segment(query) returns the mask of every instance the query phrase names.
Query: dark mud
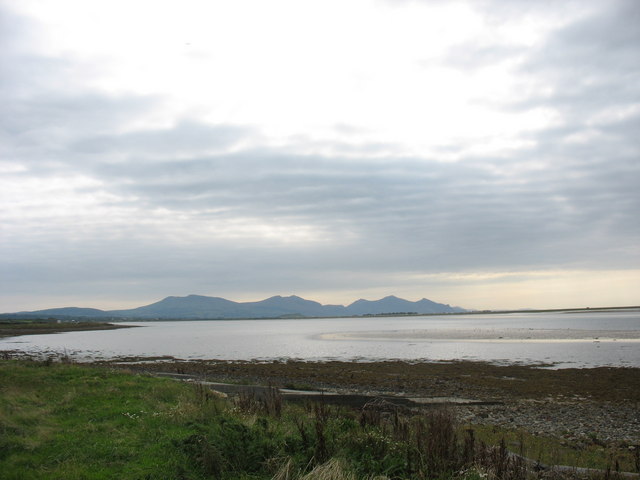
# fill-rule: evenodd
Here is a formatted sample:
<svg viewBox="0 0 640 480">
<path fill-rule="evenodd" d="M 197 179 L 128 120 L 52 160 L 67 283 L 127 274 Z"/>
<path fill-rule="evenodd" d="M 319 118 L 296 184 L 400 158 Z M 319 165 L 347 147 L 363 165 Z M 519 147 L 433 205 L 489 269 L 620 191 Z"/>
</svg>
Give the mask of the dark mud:
<svg viewBox="0 0 640 480">
<path fill-rule="evenodd" d="M 292 386 L 305 389 L 342 389 L 392 394 L 406 396 L 422 396 L 482 398 L 486 400 L 568 398 L 575 398 L 629 404 L 640 404 L 640 369 L 605 367 L 582 369 L 562 369 L 556 370 L 519 365 L 503 366 L 477 362 L 426 363 L 410 363 L 402 361 L 368 362 L 320 362 L 286 361 L 263 362 L 211 360 L 207 361 L 181 361 L 168 359 L 155 363 L 136 363 L 144 359 L 128 359 L 128 361 L 107 362 L 111 365 L 152 372 L 165 372 L 198 375 L 213 381 L 284 386 Z"/>
</svg>

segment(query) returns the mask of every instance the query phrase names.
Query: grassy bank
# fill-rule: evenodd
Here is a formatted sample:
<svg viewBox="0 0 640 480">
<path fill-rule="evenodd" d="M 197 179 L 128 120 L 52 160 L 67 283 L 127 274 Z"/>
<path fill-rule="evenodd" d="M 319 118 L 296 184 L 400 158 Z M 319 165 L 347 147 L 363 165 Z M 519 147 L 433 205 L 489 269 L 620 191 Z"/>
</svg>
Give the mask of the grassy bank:
<svg viewBox="0 0 640 480">
<path fill-rule="evenodd" d="M 468 434 L 455 430 L 447 414 L 408 420 L 382 408 L 359 412 L 335 410 L 320 406 L 294 407 L 283 406 L 277 396 L 261 400 L 245 396 L 234 402 L 218 399 L 208 390 L 172 381 L 93 368 L 44 362 L 0 362 L 0 429 L 1 433 L 0 462 L 4 478 L 298 478 L 316 471 L 315 475 L 336 475 L 323 478 L 366 478 L 372 475 L 386 475 L 392 478 L 476 477 L 486 470 L 498 477 L 521 475 L 522 466 L 502 458 L 499 450 L 493 451 L 458 439 Z"/>
<path fill-rule="evenodd" d="M 519 480 L 527 477 L 523 463 L 507 456 L 505 448 L 489 448 L 481 442 L 482 437 L 497 432 L 470 432 L 457 427 L 449 410 L 436 410 L 425 416 L 403 416 L 388 405 L 374 405 L 359 411 L 339 409 L 322 405 L 286 405 L 274 390 L 261 399 L 245 394 L 234 400 L 220 398 L 205 387 L 101 368 L 48 362 L 20 361 L 0 361 L 0 476 L 4 479 L 293 479 L 335 479 L 386 478 L 421 479 L 444 478 L 478 480 L 487 476 L 501 480 Z"/>
<path fill-rule="evenodd" d="M 128 366 L 142 370 L 194 374 L 210 380 L 247 384 L 270 384 L 291 388 L 315 390 L 325 388 L 361 393 L 382 392 L 393 395 L 403 392 L 408 397 L 433 397 L 473 398 L 503 402 L 507 411 L 504 422 L 489 424 L 481 417 L 460 428 L 472 427 L 479 439 L 496 446 L 503 437 L 509 448 L 541 462 L 604 469 L 618 461 L 622 470 L 635 471 L 638 448 L 637 427 L 640 416 L 640 368 L 607 368 L 549 370 L 519 365 L 501 366 L 478 362 L 410 363 L 399 361 L 373 362 L 308 362 L 298 361 L 264 362 L 222 361 L 213 360 L 172 362 L 166 360 L 161 362 Z M 616 440 L 603 440 L 597 423 L 605 423 L 619 433 Z M 540 414 L 535 417 L 546 417 L 546 426 L 525 421 L 536 409 Z M 574 411 L 573 420 L 568 422 L 564 415 L 568 409 Z M 630 439 L 624 434 L 625 429 L 636 440 Z M 579 434 L 580 429 L 589 432 L 584 436 Z M 508 421 L 511 415 L 516 416 L 516 421 Z"/>
</svg>

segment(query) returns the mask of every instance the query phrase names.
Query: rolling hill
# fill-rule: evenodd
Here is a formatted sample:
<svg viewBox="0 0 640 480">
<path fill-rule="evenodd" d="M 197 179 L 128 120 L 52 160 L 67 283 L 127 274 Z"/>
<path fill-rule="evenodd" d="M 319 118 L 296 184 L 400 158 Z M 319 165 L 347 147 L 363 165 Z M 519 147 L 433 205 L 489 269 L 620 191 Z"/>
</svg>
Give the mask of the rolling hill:
<svg viewBox="0 0 640 480">
<path fill-rule="evenodd" d="M 66 319 L 94 319 L 99 320 L 114 319 L 223 319 L 256 318 L 311 317 L 340 317 L 402 313 L 425 314 L 448 313 L 458 313 L 467 311 L 461 308 L 434 302 L 425 298 L 414 303 L 391 295 L 375 301 L 360 299 L 347 306 L 337 305 L 325 305 L 296 296 L 274 296 L 261 301 L 249 302 L 235 302 L 223 298 L 198 295 L 189 295 L 182 297 L 172 296 L 148 305 L 130 309 L 108 311 L 90 308 L 66 307 L 24 312 L 1 314 L 0 318 L 15 318 L 38 317 Z"/>
</svg>

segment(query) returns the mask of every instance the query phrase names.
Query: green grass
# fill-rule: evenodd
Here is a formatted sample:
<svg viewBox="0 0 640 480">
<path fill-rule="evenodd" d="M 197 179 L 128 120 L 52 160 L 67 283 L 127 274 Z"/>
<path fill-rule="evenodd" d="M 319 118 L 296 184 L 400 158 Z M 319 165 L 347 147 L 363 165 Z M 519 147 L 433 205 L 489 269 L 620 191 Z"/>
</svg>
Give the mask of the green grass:
<svg viewBox="0 0 640 480">
<path fill-rule="evenodd" d="M 25 361 L 0 361 L 0 476 L 3 480 L 60 479 L 260 479 L 290 480 L 429 479 L 479 480 L 488 474 L 493 480 L 526 480 L 522 466 L 508 460 L 502 451 L 463 441 L 464 433 L 456 430 L 449 411 L 437 411 L 425 417 L 405 417 L 375 409 L 359 411 L 340 409 L 317 404 L 285 405 L 275 390 L 262 399 L 246 394 L 232 401 L 218 397 L 206 387 L 108 369 L 60 363 Z M 506 435 L 506 443 L 512 442 L 511 432 L 479 431 L 475 438 L 499 442 L 498 435 Z M 532 450 L 549 446 L 532 443 Z"/>
<path fill-rule="evenodd" d="M 202 407 L 195 407 L 189 390 L 176 382 L 72 365 L 53 364 L 47 367 L 38 362 L 0 362 L 0 470 L 4 479 L 21 479 L 147 478 L 152 479 L 203 478 L 190 464 L 190 457 L 174 445 L 195 432 L 194 426 L 189 424 L 194 416 L 203 414 Z"/>
</svg>

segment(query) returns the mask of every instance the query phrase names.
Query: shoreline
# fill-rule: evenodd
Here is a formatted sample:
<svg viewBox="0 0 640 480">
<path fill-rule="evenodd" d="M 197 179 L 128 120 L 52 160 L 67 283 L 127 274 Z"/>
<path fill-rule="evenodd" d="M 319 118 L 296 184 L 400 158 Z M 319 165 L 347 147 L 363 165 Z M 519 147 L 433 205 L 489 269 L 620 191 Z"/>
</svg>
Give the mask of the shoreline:
<svg viewBox="0 0 640 480">
<path fill-rule="evenodd" d="M 601 367 L 552 370 L 523 365 L 499 365 L 470 361 L 440 362 L 410 362 L 400 361 L 360 362 L 329 361 L 319 362 L 293 360 L 267 361 L 193 360 L 188 361 L 166 357 L 131 357 L 82 363 L 86 365 L 127 371 L 133 374 L 167 377 L 201 384 L 212 389 L 232 392 L 265 387 L 276 387 L 303 401 L 322 399 L 354 407 L 378 399 L 420 412 L 426 409 L 444 407 L 453 409 L 460 424 L 487 429 L 494 432 L 522 432 L 534 438 L 552 439 L 562 445 L 581 450 L 591 448 L 640 448 L 640 367 Z M 5 351 L 4 358 L 43 360 Z M 73 361 L 66 357 L 49 357 L 46 361 Z"/>
<path fill-rule="evenodd" d="M 321 389 L 369 390 L 375 392 L 388 392 L 408 396 L 413 394 L 420 396 L 428 392 L 439 392 L 439 396 L 482 396 L 493 400 L 503 397 L 544 399 L 553 396 L 567 397 L 576 396 L 603 401 L 640 403 L 640 368 L 623 366 L 555 369 L 542 368 L 538 365 L 500 364 L 467 360 L 422 362 L 399 360 L 369 361 L 341 361 L 335 360 L 313 361 L 288 359 L 272 360 L 228 360 L 218 359 L 184 360 L 168 356 L 156 357 L 128 357 L 112 359 L 96 360 L 87 364 L 104 365 L 136 371 L 197 375 L 234 382 L 249 382 L 257 384 L 299 384 Z"/>
<path fill-rule="evenodd" d="M 640 446 L 640 367 L 602 367 L 553 369 L 553 365 L 497 364 L 466 360 L 448 361 L 359 360 L 354 361 L 252 360 L 184 360 L 168 356 L 142 357 L 95 359 L 78 363 L 128 370 L 134 373 L 182 375 L 190 376 L 192 381 L 253 385 L 271 385 L 291 390 L 311 390 L 338 395 L 347 401 L 360 402 L 376 398 L 408 404 L 412 408 L 420 408 L 410 403 L 416 400 L 425 404 L 422 408 L 432 408 L 436 402 L 454 407 L 460 422 L 513 431 L 525 431 L 536 436 L 551 436 L 579 448 L 595 444 L 619 446 Z M 44 327 L 25 323 L 18 334 L 39 334 L 57 331 L 96 330 L 134 327 L 133 325 L 48 323 Z M 0 353 L 5 358 L 41 359 L 56 359 L 55 352 L 31 353 L 5 350 Z M 524 329 L 512 329 L 519 335 L 557 336 L 561 331 L 550 329 L 534 334 Z M 605 341 L 604 331 L 598 331 L 599 339 L 573 338 L 579 341 Z M 413 341 L 420 341 L 418 333 L 433 334 L 426 331 L 410 331 Z M 347 332 L 345 336 L 365 336 L 371 332 Z M 595 332 L 585 330 L 571 335 L 585 337 Z M 403 335 L 407 332 L 380 332 L 376 335 Z M 73 361 L 73 356 L 57 354 L 57 359 Z M 456 330 L 440 331 L 446 337 Z M 7 325 L 0 324 L 0 336 Z M 548 337 L 528 340 L 549 341 Z M 513 338 L 505 338 L 501 341 L 519 341 Z M 619 338 L 622 331 L 611 331 Z M 475 341 L 496 341 L 479 338 Z"/>
<path fill-rule="evenodd" d="M 37 321 L 28 322 L 24 321 L 2 321 L 0 324 L 0 339 L 23 336 L 24 335 L 36 335 L 60 333 L 79 331 L 108 330 L 127 328 L 135 328 L 135 325 L 119 325 L 111 323 L 99 322 L 73 322 Z"/>
<path fill-rule="evenodd" d="M 137 322 L 144 323 L 148 322 L 201 321 L 226 321 L 249 320 L 316 320 L 337 318 L 342 319 L 361 319 L 394 317 L 473 316 L 523 314 L 556 313 L 565 313 L 569 314 L 580 313 L 627 312 L 640 312 L 640 305 L 629 305 L 631 306 L 587 307 L 576 307 L 541 309 L 486 310 L 468 310 L 460 312 L 421 313 L 413 312 L 397 312 L 355 315 L 335 316 L 307 316 L 296 314 L 289 314 L 271 317 L 166 317 L 144 317 L 108 316 L 110 315 L 92 317 L 71 315 L 53 315 L 48 317 L 66 322 L 72 321 L 85 322 L 108 322 L 112 323 L 129 322 Z M 21 321 L 34 319 L 33 313 L 0 313 L 0 323 L 7 321 Z"/>
<path fill-rule="evenodd" d="M 415 364 L 398 361 L 360 363 L 346 362 L 311 362 L 289 361 L 280 362 L 206 361 L 170 361 L 136 363 L 136 358 L 125 361 L 97 362 L 102 365 L 128 370 L 134 373 L 190 378 L 194 381 L 236 385 L 237 387 L 270 386 L 292 390 L 324 392 L 328 395 L 341 395 L 362 403 L 364 397 L 371 399 L 380 398 L 401 404 L 424 403 L 423 408 L 433 408 L 437 403 L 454 409 L 461 423 L 515 431 L 525 431 L 536 437 L 552 437 L 578 448 L 585 448 L 590 445 L 627 446 L 640 445 L 640 368 L 602 367 L 587 369 L 545 370 L 527 366 L 501 366 L 476 362 L 427 363 Z"/>
<path fill-rule="evenodd" d="M 9 426 L 20 425 L 20 429 L 10 430 L 7 444 L 28 461 L 54 448 L 57 455 L 48 455 L 47 469 L 56 466 L 60 456 L 71 460 L 87 458 L 101 466 L 105 463 L 105 451 L 113 452 L 114 437 L 123 448 L 117 451 L 126 469 L 144 453 L 145 462 L 149 457 L 147 445 L 155 452 L 157 445 L 168 446 L 151 463 L 165 469 L 166 459 L 174 456 L 187 441 L 203 439 L 211 445 L 222 445 L 228 432 L 232 451 L 241 446 L 236 433 L 251 433 L 253 425 L 264 435 L 278 434 L 287 453 L 291 432 L 300 432 L 301 438 L 313 428 L 314 417 L 331 415 L 336 421 L 331 432 L 349 432 L 330 448 L 335 455 L 345 452 L 334 448 L 357 441 L 368 426 L 377 438 L 406 442 L 413 438 L 408 428 L 420 428 L 434 419 L 447 419 L 447 439 L 476 438 L 478 459 L 497 450 L 524 460 L 531 469 L 567 472 L 576 479 L 584 473 L 608 473 L 614 464 L 624 472 L 637 472 L 637 432 L 630 423 L 635 419 L 620 417 L 621 404 L 609 409 L 581 399 L 559 405 L 542 401 L 527 403 L 516 400 L 509 402 L 455 402 L 448 398 L 413 398 L 397 394 L 379 395 L 374 392 L 352 395 L 342 392 L 285 390 L 279 396 L 272 386 L 256 387 L 251 385 L 207 382 L 202 375 L 176 374 L 163 375 L 146 370 L 133 370 L 131 362 L 119 365 L 126 370 L 118 371 L 115 364 L 79 366 L 62 358 L 58 361 L 2 361 L 2 374 L 10 387 L 3 398 L 9 406 Z M 212 439 L 201 436 L 204 427 L 208 432 L 229 421 L 233 428 Z M 569 434 L 558 428 L 571 428 L 576 418 L 589 425 L 588 430 L 577 428 Z M 188 455 L 186 466 L 199 461 L 200 450 Z M 388 373 L 388 365 L 370 365 L 382 373 Z M 509 415 L 511 424 L 501 425 L 499 418 Z M 620 473 L 624 477 L 637 478 L 637 473 Z M 513 422 L 526 421 L 525 430 Z M 453 440 L 461 453 L 463 443 Z M 425 444 L 416 443 L 419 455 Z M 371 447 L 366 443 L 363 452 L 369 452 Z M 619 419 L 628 423 L 616 425 Z"/>
</svg>

